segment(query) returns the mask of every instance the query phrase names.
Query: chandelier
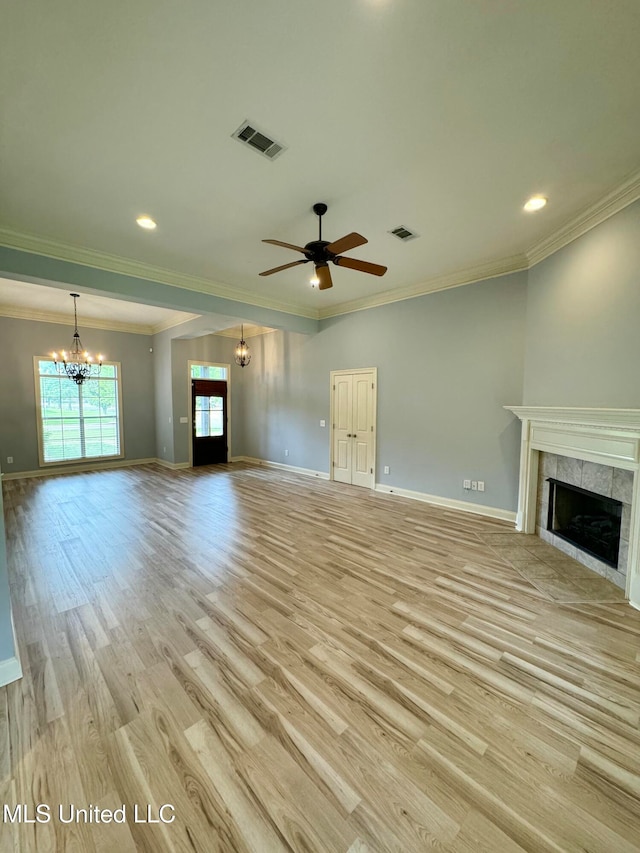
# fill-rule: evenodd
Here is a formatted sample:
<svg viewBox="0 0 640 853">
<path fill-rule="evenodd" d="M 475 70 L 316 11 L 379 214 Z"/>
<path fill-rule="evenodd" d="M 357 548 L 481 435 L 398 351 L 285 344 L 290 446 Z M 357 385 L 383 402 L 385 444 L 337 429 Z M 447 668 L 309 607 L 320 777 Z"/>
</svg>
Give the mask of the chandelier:
<svg viewBox="0 0 640 853">
<path fill-rule="evenodd" d="M 251 355 L 249 351 L 249 347 L 246 343 L 244 339 L 243 324 L 241 327 L 241 339 L 236 346 L 235 351 L 235 361 L 239 366 L 243 367 L 249 364 L 251 360 Z"/>
<path fill-rule="evenodd" d="M 99 374 L 101 370 L 103 359 L 102 355 L 97 355 L 98 363 L 94 362 L 93 358 L 83 347 L 78 330 L 76 299 L 81 295 L 71 292 L 74 302 L 74 332 L 71 350 L 67 352 L 63 349 L 59 355 L 55 352 L 51 354 L 59 374 L 65 374 L 79 386 L 86 380 Z"/>
</svg>

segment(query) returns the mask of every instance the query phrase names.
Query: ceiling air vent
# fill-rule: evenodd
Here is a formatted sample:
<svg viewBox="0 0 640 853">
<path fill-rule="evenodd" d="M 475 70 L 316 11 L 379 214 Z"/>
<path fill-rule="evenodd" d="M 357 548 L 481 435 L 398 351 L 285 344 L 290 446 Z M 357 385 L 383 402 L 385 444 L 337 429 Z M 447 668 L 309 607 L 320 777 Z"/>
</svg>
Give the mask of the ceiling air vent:
<svg viewBox="0 0 640 853">
<path fill-rule="evenodd" d="M 286 149 L 286 145 L 273 139 L 266 133 L 258 129 L 255 123 L 246 120 L 242 124 L 231 136 L 250 146 L 268 159 L 273 160 Z"/>
<path fill-rule="evenodd" d="M 393 229 L 389 232 L 394 236 L 403 241 L 407 241 L 415 238 L 419 235 L 415 232 L 414 232 L 402 225 Z"/>
</svg>

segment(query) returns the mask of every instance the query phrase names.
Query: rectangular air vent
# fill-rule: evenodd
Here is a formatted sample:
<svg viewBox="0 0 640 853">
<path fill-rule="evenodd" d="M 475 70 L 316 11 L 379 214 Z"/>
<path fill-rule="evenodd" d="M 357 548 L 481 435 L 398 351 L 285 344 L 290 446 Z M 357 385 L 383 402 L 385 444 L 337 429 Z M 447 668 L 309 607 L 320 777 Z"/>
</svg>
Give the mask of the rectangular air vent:
<svg viewBox="0 0 640 853">
<path fill-rule="evenodd" d="M 231 136 L 248 145 L 261 154 L 271 160 L 275 159 L 279 155 L 288 147 L 281 142 L 275 141 L 270 135 L 263 131 L 258 129 L 255 123 L 246 119 L 242 124 Z"/>
<path fill-rule="evenodd" d="M 393 229 L 389 232 L 394 236 L 403 241 L 407 241 L 415 238 L 419 235 L 415 232 L 414 232 L 402 225 Z"/>
</svg>

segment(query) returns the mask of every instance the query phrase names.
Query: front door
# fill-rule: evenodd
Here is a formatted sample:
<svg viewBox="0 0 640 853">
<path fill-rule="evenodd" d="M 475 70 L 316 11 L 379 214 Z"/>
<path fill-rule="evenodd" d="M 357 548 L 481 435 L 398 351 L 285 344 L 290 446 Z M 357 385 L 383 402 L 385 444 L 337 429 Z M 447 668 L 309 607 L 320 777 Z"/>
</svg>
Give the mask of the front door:
<svg viewBox="0 0 640 853">
<path fill-rule="evenodd" d="M 192 436 L 193 466 L 227 462 L 227 381 L 195 379 L 191 381 L 192 393 Z"/>
<path fill-rule="evenodd" d="M 375 429 L 375 405 L 376 401 L 375 386 L 375 369 L 350 372 L 336 372 L 332 374 L 333 414 L 333 459 L 332 478 L 337 481 L 370 488 L 374 487 Z"/>
</svg>

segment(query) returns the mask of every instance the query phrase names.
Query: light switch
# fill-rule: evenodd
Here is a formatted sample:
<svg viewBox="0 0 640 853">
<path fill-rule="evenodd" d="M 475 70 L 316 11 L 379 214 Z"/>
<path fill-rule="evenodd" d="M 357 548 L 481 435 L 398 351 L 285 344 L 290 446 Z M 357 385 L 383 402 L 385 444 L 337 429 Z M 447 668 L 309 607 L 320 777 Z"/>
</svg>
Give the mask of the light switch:
<svg viewBox="0 0 640 853">
<path fill-rule="evenodd" d="M 188 422 L 188 417 L 184 416 L 181 416 L 180 419 L 180 423 L 185 424 L 189 423 Z"/>
<path fill-rule="evenodd" d="M 326 427 L 326 421 L 323 419 L 321 419 L 320 422 L 320 427 Z"/>
</svg>

